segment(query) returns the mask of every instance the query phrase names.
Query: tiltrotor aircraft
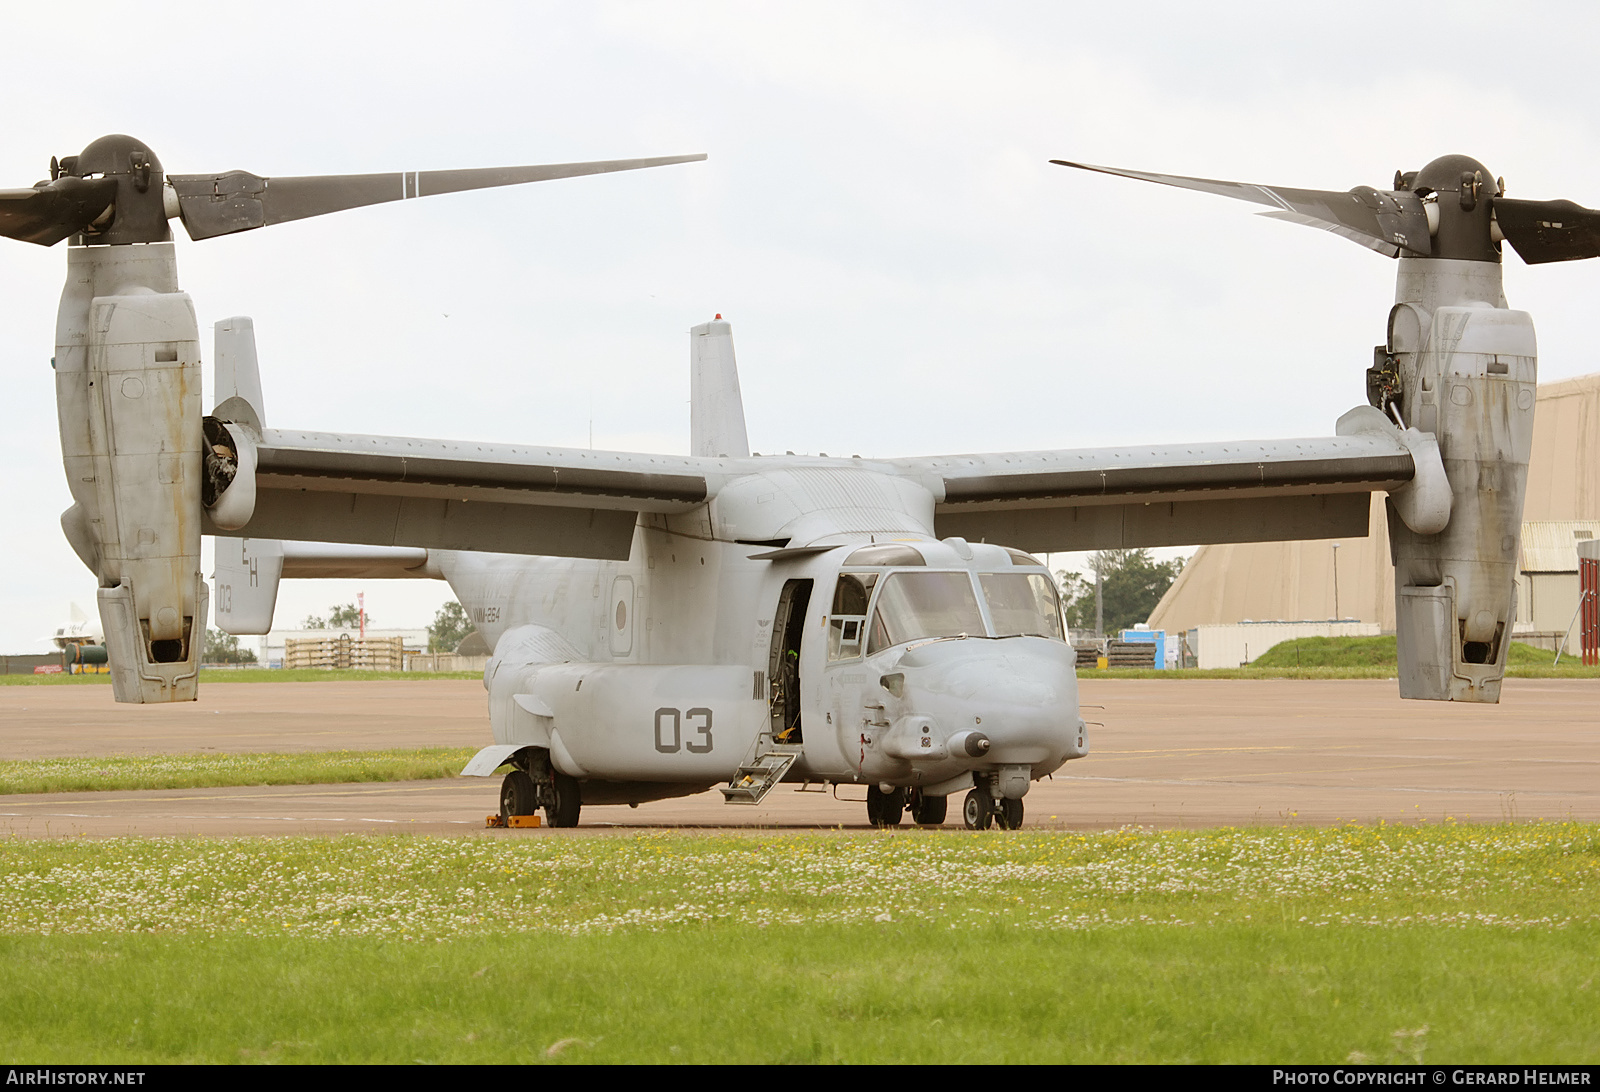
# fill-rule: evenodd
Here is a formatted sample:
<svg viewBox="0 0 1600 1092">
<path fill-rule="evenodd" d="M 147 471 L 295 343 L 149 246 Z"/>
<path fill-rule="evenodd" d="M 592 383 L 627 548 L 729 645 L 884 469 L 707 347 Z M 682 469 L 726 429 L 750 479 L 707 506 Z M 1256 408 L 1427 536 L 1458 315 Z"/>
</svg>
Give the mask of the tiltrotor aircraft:
<svg viewBox="0 0 1600 1092">
<path fill-rule="evenodd" d="M 74 503 L 61 520 L 69 542 L 94 573 L 118 702 L 193 701 L 210 598 L 220 627 L 234 634 L 267 632 L 281 576 L 421 576 L 447 579 L 494 653 L 484 676 L 494 740 L 463 771 L 484 777 L 507 765 L 500 810 L 573 826 L 586 803 L 636 803 L 699 792 L 720 782 L 730 803 L 758 801 L 780 781 L 864 785 L 872 823 L 942 823 L 949 795 L 962 792 L 965 825 L 1018 827 L 1030 784 L 1090 749 L 1056 591 L 1037 552 L 1363 536 L 1372 491 L 1386 492 L 1396 567 L 1401 696 L 1494 703 L 1504 672 L 1534 400 L 1535 342 L 1529 315 L 1507 309 L 1501 290 L 1501 238 L 1531 263 L 1600 255 L 1600 214 L 1563 201 L 1511 201 L 1478 162 L 1454 155 L 1396 177 L 1392 190 L 1302 191 L 1115 170 L 1110 172 L 1265 203 L 1277 217 L 1326 228 L 1400 260 L 1396 300 L 1367 381 L 1371 403 L 1343 414 L 1332 437 L 881 459 L 751 455 L 728 323 L 713 320 L 691 329 L 691 455 L 679 456 L 309 432 L 268 426 L 249 318 L 215 324 L 216 407 L 202 413 L 197 317 L 178 283 L 169 219 L 197 240 L 383 201 L 704 158 L 700 156 L 489 170 L 282 178 L 246 173 L 169 175 L 141 141 L 113 135 L 52 166 L 50 182 L 0 193 L 0 235 L 44 245 L 70 241 L 55 360 L 63 459 Z M 214 593 L 199 571 L 201 534 L 218 535 Z"/>
</svg>

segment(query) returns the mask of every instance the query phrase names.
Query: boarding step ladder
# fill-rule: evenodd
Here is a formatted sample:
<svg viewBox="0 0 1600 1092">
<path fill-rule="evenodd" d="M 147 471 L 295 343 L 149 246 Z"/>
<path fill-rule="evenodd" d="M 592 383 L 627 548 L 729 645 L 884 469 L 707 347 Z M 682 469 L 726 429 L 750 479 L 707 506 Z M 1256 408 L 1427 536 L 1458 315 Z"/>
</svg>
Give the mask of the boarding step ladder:
<svg viewBox="0 0 1600 1092">
<path fill-rule="evenodd" d="M 749 754 L 727 786 L 719 787 L 727 804 L 754 805 L 760 803 L 783 778 L 803 751 L 803 746 L 773 743 L 769 733 L 762 732 L 752 746 Z"/>
</svg>

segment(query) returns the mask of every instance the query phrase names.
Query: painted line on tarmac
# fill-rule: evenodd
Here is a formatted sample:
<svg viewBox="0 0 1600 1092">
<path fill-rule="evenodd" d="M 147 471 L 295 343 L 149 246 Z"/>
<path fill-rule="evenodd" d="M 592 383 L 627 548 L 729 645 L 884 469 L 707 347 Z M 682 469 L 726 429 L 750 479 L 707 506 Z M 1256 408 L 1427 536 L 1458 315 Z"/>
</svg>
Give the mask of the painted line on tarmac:
<svg viewBox="0 0 1600 1092">
<path fill-rule="evenodd" d="M 1274 746 L 1252 746 L 1201 748 L 1180 747 L 1172 748 L 1121 750 L 1108 750 L 1100 747 L 1091 752 L 1096 755 L 1132 754 L 1179 755 L 1230 752 L 1262 752 L 1299 750 L 1304 748 L 1287 745 L 1276 745 Z"/>
<path fill-rule="evenodd" d="M 1519 763 L 1530 764 L 1551 764 L 1564 766 L 1577 765 L 1600 765 L 1600 760 L 1576 758 L 1545 758 L 1495 755 L 1493 760 L 1497 764 Z M 1372 758 L 1418 759 L 1439 760 L 1455 762 L 1476 762 L 1485 760 L 1474 756 L 1419 754 L 1396 754 L 1370 753 Z"/>
<path fill-rule="evenodd" d="M 1600 792 L 1580 790 L 1557 791 L 1528 789 L 1430 788 L 1398 786 L 1384 786 L 1338 785 L 1194 779 L 1121 777 L 1073 775 L 1055 777 L 1056 781 L 1095 781 L 1140 784 L 1159 784 L 1192 787 L 1212 786 L 1219 788 L 1236 788 L 1240 787 L 1290 789 L 1310 791 L 1416 793 L 1448 795 L 1455 794 L 1463 795 L 1549 797 L 1600 797 Z"/>
</svg>

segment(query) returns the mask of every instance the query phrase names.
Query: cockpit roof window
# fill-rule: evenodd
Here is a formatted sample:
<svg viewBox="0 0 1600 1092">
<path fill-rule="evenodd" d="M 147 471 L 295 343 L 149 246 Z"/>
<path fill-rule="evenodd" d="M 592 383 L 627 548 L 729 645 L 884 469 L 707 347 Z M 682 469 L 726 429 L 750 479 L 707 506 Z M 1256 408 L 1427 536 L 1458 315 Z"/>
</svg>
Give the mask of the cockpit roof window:
<svg viewBox="0 0 1600 1092">
<path fill-rule="evenodd" d="M 922 554 L 914 548 L 908 545 L 895 543 L 873 545 L 860 548 L 848 556 L 844 562 L 844 566 L 924 566 L 926 562 Z"/>
<path fill-rule="evenodd" d="M 1017 549 L 1005 547 L 1006 552 L 1009 556 L 1013 565 L 1018 566 L 1043 567 L 1044 563 L 1032 555 Z"/>
</svg>

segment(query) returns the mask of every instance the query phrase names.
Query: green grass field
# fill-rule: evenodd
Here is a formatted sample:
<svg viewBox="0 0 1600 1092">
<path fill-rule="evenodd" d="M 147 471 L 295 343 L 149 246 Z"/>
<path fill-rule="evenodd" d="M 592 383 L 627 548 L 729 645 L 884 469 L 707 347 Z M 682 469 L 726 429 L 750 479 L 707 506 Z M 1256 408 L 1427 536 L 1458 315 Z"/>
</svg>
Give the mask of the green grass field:
<svg viewBox="0 0 1600 1092">
<path fill-rule="evenodd" d="M 1394 635 L 1366 637 L 1309 637 L 1283 642 L 1274 646 L 1254 661 L 1252 666 L 1267 668 L 1306 667 L 1357 667 L 1380 666 L 1392 669 L 1397 665 L 1397 641 Z M 1507 667 L 1548 667 L 1553 665 L 1555 653 L 1520 642 L 1512 642 L 1507 653 Z M 1563 663 L 1572 658 L 1564 655 Z"/>
<path fill-rule="evenodd" d="M 1599 1057 L 1600 825 L 1572 823 L 1480 826 L 1448 823 L 1430 825 L 1107 834 L 918 832 L 776 836 L 573 836 L 519 831 L 467 838 L 8 841 L 0 850 L 0 1054 L 19 1063 L 204 1061 L 953 1062 L 1093 1061 L 1240 1062 L 1595 1062 Z"/>
<path fill-rule="evenodd" d="M 198 754 L 98 757 L 74 757 L 0 761 L 0 794 L 223 787 L 236 786 L 329 784 L 434 779 L 456 776 L 475 752 L 473 748 L 419 748 L 378 750 L 295 753 Z"/>
</svg>

